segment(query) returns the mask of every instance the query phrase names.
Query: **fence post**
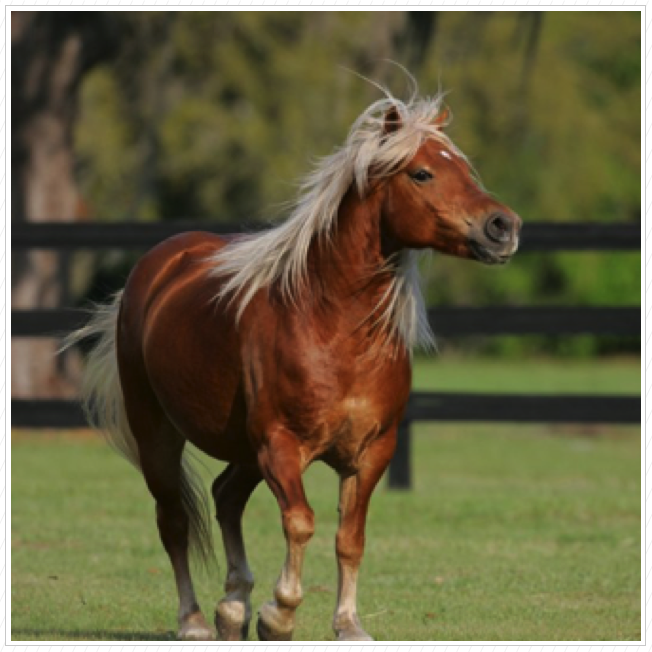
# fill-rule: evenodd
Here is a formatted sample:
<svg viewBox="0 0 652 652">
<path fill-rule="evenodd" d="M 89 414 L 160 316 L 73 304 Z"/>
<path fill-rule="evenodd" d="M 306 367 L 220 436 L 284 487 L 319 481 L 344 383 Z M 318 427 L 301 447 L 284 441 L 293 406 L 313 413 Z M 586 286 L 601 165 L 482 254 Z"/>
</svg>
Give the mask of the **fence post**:
<svg viewBox="0 0 652 652">
<path fill-rule="evenodd" d="M 412 484 L 411 471 L 411 420 L 406 416 L 399 425 L 396 450 L 389 467 L 389 472 L 388 485 L 390 489 L 407 490 L 411 489 Z"/>
</svg>

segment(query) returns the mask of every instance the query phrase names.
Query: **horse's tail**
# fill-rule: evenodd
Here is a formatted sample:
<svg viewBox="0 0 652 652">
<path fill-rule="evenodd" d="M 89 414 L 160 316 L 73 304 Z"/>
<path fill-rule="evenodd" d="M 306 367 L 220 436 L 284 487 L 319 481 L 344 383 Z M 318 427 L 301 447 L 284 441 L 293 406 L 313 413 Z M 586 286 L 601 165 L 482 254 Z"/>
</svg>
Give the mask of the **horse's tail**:
<svg viewBox="0 0 652 652">
<path fill-rule="evenodd" d="M 119 377 L 116 350 L 116 329 L 122 294 L 120 290 L 108 304 L 96 304 L 86 325 L 68 335 L 63 342 L 62 351 L 88 338 L 95 341 L 87 357 L 81 385 L 81 402 L 87 420 L 93 427 L 102 432 L 109 444 L 137 468 L 140 469 L 138 446 L 129 427 Z"/>
<path fill-rule="evenodd" d="M 81 388 L 81 401 L 85 416 L 90 425 L 102 432 L 107 442 L 142 473 L 138 446 L 128 422 L 122 389 L 119 377 L 116 344 L 117 321 L 123 291 L 118 291 L 109 303 L 96 305 L 87 324 L 81 328 L 71 333 L 63 340 L 62 351 L 88 338 L 96 341 L 87 357 Z M 204 486 L 199 475 L 185 454 L 180 474 L 182 504 L 189 520 L 189 540 L 190 548 L 202 562 L 206 563 L 214 558 L 212 537 L 210 503 Z"/>
</svg>

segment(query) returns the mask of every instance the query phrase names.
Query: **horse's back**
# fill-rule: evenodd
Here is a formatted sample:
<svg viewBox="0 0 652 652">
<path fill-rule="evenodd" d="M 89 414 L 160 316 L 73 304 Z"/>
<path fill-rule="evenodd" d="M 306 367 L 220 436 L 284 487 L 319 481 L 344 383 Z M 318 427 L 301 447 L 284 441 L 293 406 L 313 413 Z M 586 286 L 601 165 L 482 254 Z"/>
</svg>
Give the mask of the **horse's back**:
<svg viewBox="0 0 652 652">
<path fill-rule="evenodd" d="M 200 232 L 189 232 L 171 238 L 159 244 L 144 256 L 132 271 L 124 291 L 118 329 L 118 354 L 121 378 L 126 401 L 132 395 L 132 403 L 151 397 L 184 436 L 206 452 L 222 459 L 241 459 L 250 455 L 244 432 L 244 398 L 242 394 L 238 336 L 233 311 L 228 309 L 227 302 L 216 302 L 222 280 L 211 276 L 208 258 L 226 245 L 231 238 Z"/>
<path fill-rule="evenodd" d="M 123 292 L 120 320 L 120 325 L 124 332 L 121 339 L 126 346 L 127 335 L 136 336 L 142 340 L 147 328 L 147 321 L 156 305 L 168 295 L 173 292 L 190 277 L 195 276 L 205 267 L 204 260 L 211 254 L 225 246 L 228 240 L 210 233 L 198 232 L 187 232 L 169 238 L 154 247 L 141 258 L 131 272 Z"/>
<path fill-rule="evenodd" d="M 175 282 L 183 270 L 192 260 L 196 264 L 201 264 L 201 260 L 225 246 L 230 238 L 203 232 L 186 232 L 167 239 L 155 246 L 140 259 L 130 274 L 125 290 L 128 299 L 129 295 L 146 296 L 151 301 L 157 293 L 171 283 Z"/>
</svg>

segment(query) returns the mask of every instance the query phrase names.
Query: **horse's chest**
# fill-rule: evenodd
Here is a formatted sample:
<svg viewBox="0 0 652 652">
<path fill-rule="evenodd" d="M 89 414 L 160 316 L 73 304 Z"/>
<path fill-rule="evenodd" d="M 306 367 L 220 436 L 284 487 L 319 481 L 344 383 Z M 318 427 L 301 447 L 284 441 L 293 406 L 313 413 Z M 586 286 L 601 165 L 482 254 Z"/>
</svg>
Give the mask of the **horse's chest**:
<svg viewBox="0 0 652 652">
<path fill-rule="evenodd" d="M 402 414 L 409 394 L 410 366 L 407 354 L 398 358 L 356 354 L 345 342 L 328 345 L 314 341 L 300 330 L 283 329 L 283 335 L 266 346 L 248 346 L 243 355 L 243 378 L 247 397 L 248 419 L 254 437 L 264 439 L 265 433 L 279 427 L 295 436 L 300 444 L 306 463 L 313 459 L 323 459 L 340 468 L 353 465 L 370 442 L 388 432 L 396 425 Z"/>
<path fill-rule="evenodd" d="M 331 435 L 345 434 L 350 435 L 374 426 L 376 422 L 381 421 L 383 416 L 381 406 L 376 405 L 374 400 L 370 397 L 357 395 L 358 396 L 342 396 L 334 397 L 330 405 L 323 405 L 320 410 L 322 422 L 326 425 Z"/>
<path fill-rule="evenodd" d="M 348 427 L 355 431 L 366 429 L 378 421 L 382 421 L 392 414 L 401 401 L 404 393 L 409 384 L 409 370 L 405 374 L 402 366 L 388 363 L 375 365 L 370 364 L 360 365 L 352 361 L 348 364 L 340 362 L 332 366 L 329 373 L 324 373 L 324 369 L 315 368 L 311 380 L 303 385 L 303 388 L 314 388 L 317 412 L 336 430 Z M 302 386 L 295 387 L 301 396 Z"/>
<path fill-rule="evenodd" d="M 368 373 L 357 376 L 352 384 L 333 384 L 329 391 L 324 391 L 307 415 L 307 419 L 300 427 L 306 446 L 311 452 L 311 457 L 318 457 L 330 462 L 337 467 L 355 467 L 359 458 L 370 443 L 390 430 L 401 416 L 409 391 L 409 370 L 407 375 L 403 374 L 399 373 L 389 374 Z"/>
<path fill-rule="evenodd" d="M 326 446 L 341 459 L 356 457 L 360 450 L 387 428 L 388 417 L 391 412 L 388 406 L 379 405 L 372 398 L 365 396 L 356 396 L 343 399 L 334 409 L 328 426 Z"/>
</svg>

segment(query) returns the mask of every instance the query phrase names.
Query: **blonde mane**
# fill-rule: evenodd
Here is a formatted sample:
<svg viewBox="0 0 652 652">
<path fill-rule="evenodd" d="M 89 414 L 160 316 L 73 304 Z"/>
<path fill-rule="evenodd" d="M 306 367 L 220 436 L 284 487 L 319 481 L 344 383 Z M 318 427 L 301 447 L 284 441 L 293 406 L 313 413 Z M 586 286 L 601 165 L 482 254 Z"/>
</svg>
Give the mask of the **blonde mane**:
<svg viewBox="0 0 652 652">
<path fill-rule="evenodd" d="M 386 97 L 373 103 L 355 121 L 343 146 L 320 161 L 314 171 L 303 180 L 298 197 L 289 218 L 278 226 L 264 231 L 239 237 L 209 258 L 212 276 L 227 277 L 217 298 L 239 299 L 238 319 L 258 290 L 278 283 L 285 301 L 299 306 L 308 291 L 307 259 L 310 246 L 315 238 L 326 242 L 333 232 L 340 203 L 348 189 L 354 184 L 360 196 L 364 196 L 369 186 L 371 168 L 375 178 L 389 177 L 408 163 L 426 139 L 436 139 L 460 156 L 464 157 L 435 122 L 442 110 L 443 94 L 421 99 L 413 97 L 405 103 L 386 92 Z M 392 339 L 399 338 L 409 350 L 416 346 L 429 348 L 435 344 L 429 324 L 420 287 L 416 251 L 404 251 L 394 262 L 394 279 L 382 302 L 385 307 L 379 323 Z M 388 134 L 384 131 L 385 115 L 392 107 L 398 111 L 402 123 L 400 128 Z"/>
</svg>

